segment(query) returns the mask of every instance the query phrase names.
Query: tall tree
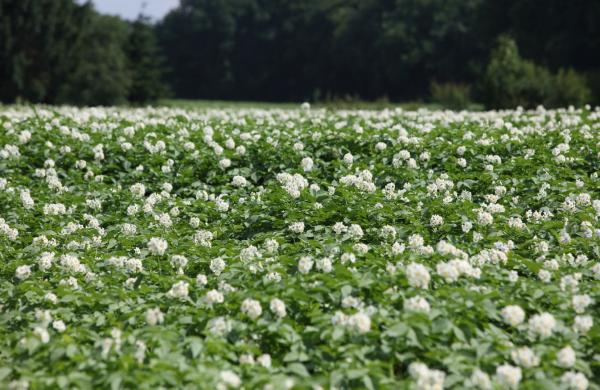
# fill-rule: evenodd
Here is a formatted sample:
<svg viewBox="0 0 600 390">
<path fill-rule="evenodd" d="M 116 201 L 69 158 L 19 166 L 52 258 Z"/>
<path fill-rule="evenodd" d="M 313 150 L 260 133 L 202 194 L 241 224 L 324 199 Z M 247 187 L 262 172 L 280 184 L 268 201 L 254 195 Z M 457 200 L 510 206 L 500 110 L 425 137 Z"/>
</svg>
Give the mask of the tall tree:
<svg viewBox="0 0 600 390">
<path fill-rule="evenodd" d="M 84 31 L 82 39 L 83 43 L 75 54 L 74 58 L 77 63 L 75 69 L 64 81 L 58 100 L 64 103 L 72 103 L 80 105 L 108 105 L 121 104 L 127 101 L 130 85 L 130 76 L 127 58 L 124 50 L 128 37 L 128 24 L 117 17 L 95 14 Z"/>
<path fill-rule="evenodd" d="M 129 36 L 126 46 L 126 51 L 131 79 L 131 83 L 129 87 L 128 100 L 134 103 L 139 104 L 155 102 L 159 98 L 165 95 L 166 91 L 166 87 L 162 81 L 163 73 L 163 57 L 158 48 L 155 35 L 155 31 L 148 18 L 141 15 L 130 26 Z"/>
<path fill-rule="evenodd" d="M 56 102 L 62 82 L 74 69 L 73 56 L 81 43 L 82 33 L 92 11 L 91 4 L 79 5 L 71 0 L 0 0 L 0 101 L 11 102 L 18 98 L 34 102 Z"/>
</svg>

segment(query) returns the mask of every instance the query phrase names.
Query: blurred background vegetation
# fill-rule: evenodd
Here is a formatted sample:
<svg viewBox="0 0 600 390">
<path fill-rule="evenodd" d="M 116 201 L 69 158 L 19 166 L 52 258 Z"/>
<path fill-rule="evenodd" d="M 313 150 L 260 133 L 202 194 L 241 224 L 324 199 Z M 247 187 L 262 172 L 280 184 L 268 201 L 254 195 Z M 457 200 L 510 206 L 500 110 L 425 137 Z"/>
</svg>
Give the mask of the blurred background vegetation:
<svg viewBox="0 0 600 390">
<path fill-rule="evenodd" d="M 0 101 L 82 105 L 151 104 L 162 98 L 288 102 L 293 101 L 334 102 L 349 106 L 358 101 L 431 103 L 454 109 L 478 107 L 475 102 L 487 108 L 531 107 L 600 104 L 600 1 L 594 0 L 389 0 L 184 0 L 161 20 L 153 22 L 142 15 L 134 22 L 98 13 L 91 2 L 81 4 L 71 0 L 0 0 Z"/>
</svg>

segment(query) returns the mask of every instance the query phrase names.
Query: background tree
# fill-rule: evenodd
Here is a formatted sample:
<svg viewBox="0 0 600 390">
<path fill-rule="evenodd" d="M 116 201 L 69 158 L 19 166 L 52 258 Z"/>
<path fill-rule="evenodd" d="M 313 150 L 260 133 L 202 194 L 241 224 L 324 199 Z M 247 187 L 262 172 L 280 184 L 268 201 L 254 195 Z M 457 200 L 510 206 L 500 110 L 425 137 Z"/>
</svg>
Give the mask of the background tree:
<svg viewBox="0 0 600 390">
<path fill-rule="evenodd" d="M 0 101 L 11 102 L 18 98 L 33 102 L 42 102 L 55 103 L 64 79 L 75 69 L 76 65 L 73 61 L 74 54 L 80 47 L 84 29 L 92 11 L 90 4 L 78 5 L 71 0 L 0 0 Z"/>
<path fill-rule="evenodd" d="M 63 87 L 59 96 L 59 101 L 63 103 L 75 103 L 81 105 L 107 105 L 122 104 L 126 102 L 129 94 L 131 83 L 129 64 L 124 49 L 128 39 L 128 24 L 117 17 L 94 14 L 83 32 L 82 41 L 74 57 L 77 62 L 75 69 L 66 79 Z"/>
<path fill-rule="evenodd" d="M 130 74 L 130 82 L 128 96 L 128 100 L 133 103 L 140 104 L 155 102 L 161 97 L 166 94 L 166 87 L 162 81 L 163 73 L 163 57 L 157 45 L 155 31 L 148 18 L 141 15 L 130 25 L 128 38 L 125 49 L 128 61 L 128 65 Z"/>
<path fill-rule="evenodd" d="M 542 4 L 535 0 L 184 0 L 155 25 L 143 17 L 132 23 L 98 14 L 91 4 L 78 4 L 73 0 L 0 0 L 0 101 L 10 102 L 20 99 L 33 102 L 84 104 L 152 103 L 165 94 L 165 83 L 176 98 L 284 101 L 387 98 L 395 101 L 418 100 L 452 101 L 453 106 L 467 106 L 470 97 L 491 107 L 519 104 L 530 106 L 545 104 L 552 106 L 567 104 L 600 103 L 600 56 L 594 54 L 600 51 L 600 2 L 593 0 L 577 0 L 567 4 L 559 0 L 548 0 Z M 510 38 L 514 56 L 502 58 L 495 44 L 500 36 Z M 510 85 L 503 84 L 516 78 L 520 80 Z"/>
</svg>

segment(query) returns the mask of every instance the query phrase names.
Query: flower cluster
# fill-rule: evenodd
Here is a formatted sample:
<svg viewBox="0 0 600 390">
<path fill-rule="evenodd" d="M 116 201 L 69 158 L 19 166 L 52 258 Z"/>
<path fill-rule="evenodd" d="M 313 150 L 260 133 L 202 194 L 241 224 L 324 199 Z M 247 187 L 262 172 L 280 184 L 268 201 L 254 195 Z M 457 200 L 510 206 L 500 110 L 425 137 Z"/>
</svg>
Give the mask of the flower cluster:
<svg viewBox="0 0 600 390">
<path fill-rule="evenodd" d="M 0 107 L 0 326 L 3 346 L 0 388 L 388 388 L 411 389 L 476 388 L 484 390 L 525 388 L 598 389 L 600 274 L 600 109 L 512 110 L 482 112 L 406 111 L 402 109 L 330 111 L 304 105 L 295 109 L 218 109 L 146 108 Z"/>
</svg>

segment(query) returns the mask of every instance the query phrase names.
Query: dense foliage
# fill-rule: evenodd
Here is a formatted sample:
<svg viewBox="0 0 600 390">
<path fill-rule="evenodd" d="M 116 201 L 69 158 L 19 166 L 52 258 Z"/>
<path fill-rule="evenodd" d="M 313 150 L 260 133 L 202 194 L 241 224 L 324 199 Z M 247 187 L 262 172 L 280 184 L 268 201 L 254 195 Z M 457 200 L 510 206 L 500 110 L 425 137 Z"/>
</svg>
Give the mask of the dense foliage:
<svg viewBox="0 0 600 390">
<path fill-rule="evenodd" d="M 117 17 L 101 15 L 96 12 L 90 3 L 79 4 L 72 0 L 0 0 L 0 102 L 20 101 L 54 103 L 70 103 L 80 105 L 109 105 L 127 102 L 144 103 L 155 101 L 164 89 L 162 81 L 162 67 L 153 28 L 143 16 L 133 23 L 128 23 Z"/>
<path fill-rule="evenodd" d="M 431 83 L 472 84 L 475 101 L 484 99 L 489 107 L 500 107 L 504 101 L 481 91 L 491 53 L 501 35 L 511 36 L 521 51 L 521 55 L 546 72 L 557 73 L 560 68 L 572 68 L 590 77 L 599 77 L 600 57 L 591 54 L 600 51 L 600 2 L 593 0 L 584 0 L 565 6 L 563 1 L 499 0 L 181 0 L 180 5 L 159 22 L 158 33 L 170 69 L 168 79 L 176 96 L 187 98 L 211 98 L 296 101 L 302 99 L 318 100 L 342 98 L 371 99 L 387 98 L 393 101 L 428 99 Z M 525 105 L 532 107 L 542 103 L 556 106 L 561 104 L 532 95 Z M 600 89 L 596 89 L 596 101 L 600 101 Z"/>
<path fill-rule="evenodd" d="M 487 67 L 484 79 L 484 101 L 490 105 L 502 108 L 508 108 L 520 105 L 526 107 L 535 104 L 541 104 L 552 107 L 571 104 L 581 106 L 585 104 L 590 98 L 590 92 L 583 78 L 571 70 L 566 71 L 562 69 L 555 75 L 551 74 L 548 70 L 522 58 L 519 54 L 516 44 L 512 39 L 505 37 L 500 37 L 497 47 L 492 53 L 490 62 Z"/>
<path fill-rule="evenodd" d="M 600 389 L 600 305 L 600 178 L 600 111 L 582 110 L 461 112 L 439 111 L 316 111 L 305 104 L 299 109 L 186 110 L 173 108 L 143 109 L 44 107 L 3 107 L 0 115 L 0 387 L 13 389 L 84 388 L 359 388 Z"/>
<path fill-rule="evenodd" d="M 180 5 L 154 24 L 142 16 L 135 23 L 101 16 L 88 4 L 73 0 L 0 0 L 0 102 L 23 101 L 85 105 L 130 102 L 141 104 L 155 101 L 169 90 L 175 98 L 278 101 L 376 100 L 440 102 L 452 108 L 469 106 L 470 100 L 485 103 L 488 108 L 524 106 L 534 108 L 539 104 L 551 107 L 600 103 L 600 56 L 594 54 L 600 52 L 600 2 L 593 0 L 581 0 L 565 6 L 564 1 L 496 0 L 181 0 Z M 514 68 L 498 67 L 497 53 L 511 38 L 514 46 Z M 505 79 L 518 84 L 502 87 Z M 507 37 L 498 44 L 498 37 Z M 519 77 L 509 76 L 516 71 Z"/>
</svg>

